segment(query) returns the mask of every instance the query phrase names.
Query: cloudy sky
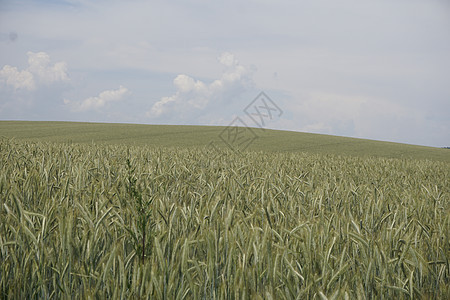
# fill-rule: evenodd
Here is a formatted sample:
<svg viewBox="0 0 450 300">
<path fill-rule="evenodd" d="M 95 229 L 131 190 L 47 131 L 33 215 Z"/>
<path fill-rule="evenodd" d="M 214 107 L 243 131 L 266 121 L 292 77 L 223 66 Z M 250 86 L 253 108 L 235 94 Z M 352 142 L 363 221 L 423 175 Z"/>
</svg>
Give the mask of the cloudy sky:
<svg viewBox="0 0 450 300">
<path fill-rule="evenodd" d="M 52 120 L 165 124 L 227 125 L 239 116 L 250 126 L 256 126 L 243 110 L 263 90 L 284 113 L 264 125 L 269 128 L 330 134 L 435 146 L 450 146 L 450 3 L 446 0 L 341 0 L 296 0 L 209 1 L 203 0 L 147 1 L 80 0 L 0 0 L 0 120 Z"/>
</svg>

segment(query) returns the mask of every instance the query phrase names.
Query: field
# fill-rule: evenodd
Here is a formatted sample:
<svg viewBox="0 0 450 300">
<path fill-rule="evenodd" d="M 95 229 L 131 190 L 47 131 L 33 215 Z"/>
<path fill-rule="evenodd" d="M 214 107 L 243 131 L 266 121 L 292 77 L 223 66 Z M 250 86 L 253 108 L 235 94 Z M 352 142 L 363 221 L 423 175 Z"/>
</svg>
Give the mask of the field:
<svg viewBox="0 0 450 300">
<path fill-rule="evenodd" d="M 450 150 L 314 135 L 292 133 L 267 131 L 246 150 L 238 154 L 223 146 L 220 155 L 206 144 L 224 129 L 203 127 L 160 127 L 161 135 L 157 135 L 158 128 L 128 125 L 60 123 L 0 122 L 0 208 L 0 297 L 18 299 L 103 298 L 206 299 L 447 299 L 450 295 L 450 203 Z M 133 139 L 135 145 L 124 145 Z"/>
<path fill-rule="evenodd" d="M 219 137 L 227 128 L 222 126 L 190 126 L 156 125 L 118 124 L 94 123 L 60 122 L 36 122 L 0 121 L 0 137 L 13 138 L 17 140 L 91 144 L 118 145 L 128 145 L 152 147 L 170 147 L 193 148 L 204 147 L 213 142 L 219 147 L 229 149 Z M 344 155 L 364 157 L 404 158 L 433 160 L 450 162 L 450 150 L 429 147 L 368 140 L 317 134 L 251 128 L 252 132 L 258 136 L 246 150 L 270 152 L 299 152 L 315 154 L 323 154 Z"/>
</svg>

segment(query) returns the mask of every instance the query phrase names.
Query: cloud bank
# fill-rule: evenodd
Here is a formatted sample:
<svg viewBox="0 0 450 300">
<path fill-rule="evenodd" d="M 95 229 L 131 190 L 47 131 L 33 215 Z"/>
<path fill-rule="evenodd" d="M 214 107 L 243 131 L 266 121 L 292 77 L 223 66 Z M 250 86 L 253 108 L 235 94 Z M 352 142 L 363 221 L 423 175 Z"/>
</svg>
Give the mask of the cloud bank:
<svg viewBox="0 0 450 300">
<path fill-rule="evenodd" d="M 157 117 L 164 116 L 168 114 L 177 114 L 181 113 L 186 114 L 193 110 L 201 111 L 205 109 L 208 105 L 222 103 L 226 100 L 245 91 L 253 85 L 252 74 L 252 70 L 241 65 L 232 53 L 224 52 L 218 59 L 219 63 L 226 68 L 221 77 L 208 84 L 200 80 L 196 80 L 188 75 L 182 74 L 178 75 L 173 81 L 176 91 L 174 95 L 163 97 L 151 107 L 151 110 L 146 114 L 150 117 Z"/>
<path fill-rule="evenodd" d="M 31 90 L 35 90 L 35 83 L 33 74 L 27 70 L 20 71 L 15 67 L 10 66 L 6 64 L 0 71 L 0 81 L 8 86 L 12 86 L 16 90 L 20 89 Z"/>
<path fill-rule="evenodd" d="M 97 96 L 87 98 L 81 101 L 71 101 L 67 99 L 64 100 L 64 104 L 70 106 L 72 110 L 78 112 L 90 110 L 98 110 L 104 107 L 110 103 L 113 102 L 121 101 L 124 97 L 130 91 L 125 87 L 121 85 L 118 89 L 114 90 L 106 90 L 102 92 Z"/>
<path fill-rule="evenodd" d="M 15 90 L 27 90 L 31 91 L 36 89 L 39 84 L 49 85 L 53 83 L 68 81 L 69 77 L 67 73 L 67 64 L 64 62 L 58 62 L 52 65 L 48 54 L 44 52 L 35 53 L 30 51 L 27 52 L 28 58 L 28 65 L 26 69 L 19 71 L 17 67 L 6 65 L 0 70 L 0 81 L 7 86 L 11 86 Z"/>
</svg>

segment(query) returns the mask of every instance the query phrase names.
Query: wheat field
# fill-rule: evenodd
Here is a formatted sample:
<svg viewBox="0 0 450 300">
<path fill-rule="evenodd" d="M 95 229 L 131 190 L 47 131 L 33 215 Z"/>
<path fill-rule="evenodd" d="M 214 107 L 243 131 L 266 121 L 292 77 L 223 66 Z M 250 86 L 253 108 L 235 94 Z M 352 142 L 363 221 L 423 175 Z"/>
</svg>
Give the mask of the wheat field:
<svg viewBox="0 0 450 300">
<path fill-rule="evenodd" d="M 150 148 L 139 146 L 31 142 L 0 139 L 0 294 L 2 299 L 103 299 L 107 298 L 122 299 L 363 299 L 444 299 L 450 296 L 450 250 L 449 163 L 424 160 L 357 157 L 320 154 L 249 151 L 239 154 L 227 151 L 220 157 L 207 148 Z"/>
</svg>

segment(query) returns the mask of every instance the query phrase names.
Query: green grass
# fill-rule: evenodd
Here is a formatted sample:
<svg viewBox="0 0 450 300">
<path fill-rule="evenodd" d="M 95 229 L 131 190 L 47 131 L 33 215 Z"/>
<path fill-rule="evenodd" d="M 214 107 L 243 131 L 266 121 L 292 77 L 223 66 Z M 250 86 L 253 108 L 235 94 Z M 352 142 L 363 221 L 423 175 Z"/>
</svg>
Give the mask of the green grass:
<svg viewBox="0 0 450 300">
<path fill-rule="evenodd" d="M 53 122 L 0 121 L 0 136 L 24 140 L 58 142 L 120 144 L 160 147 L 199 147 L 207 145 L 212 141 L 220 147 L 226 148 L 224 143 L 220 140 L 219 136 L 226 127 L 218 126 L 189 126 L 155 125 L 115 124 L 95 123 Z M 249 150 L 260 151 L 291 152 L 300 152 L 358 156 L 371 156 L 391 158 L 403 158 L 426 159 L 450 162 L 450 150 L 430 147 L 376 141 L 316 134 L 271 130 L 252 129 L 259 137 L 250 145 Z"/>
</svg>

